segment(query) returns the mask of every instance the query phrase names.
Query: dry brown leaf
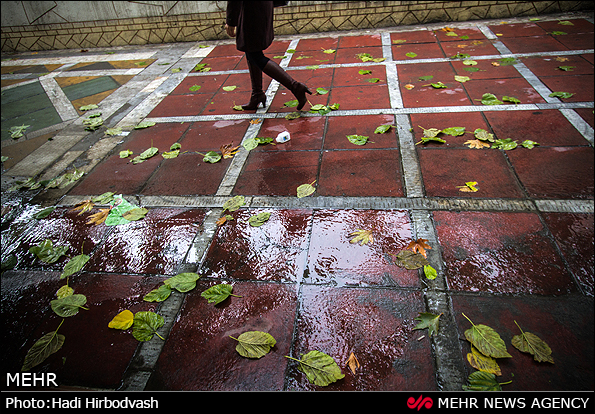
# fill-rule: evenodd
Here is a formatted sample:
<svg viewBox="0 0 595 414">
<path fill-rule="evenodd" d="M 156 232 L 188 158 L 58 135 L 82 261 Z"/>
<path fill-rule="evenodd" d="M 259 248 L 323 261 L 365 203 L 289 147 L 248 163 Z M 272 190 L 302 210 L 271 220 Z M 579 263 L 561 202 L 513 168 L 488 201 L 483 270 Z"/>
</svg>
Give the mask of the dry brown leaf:
<svg viewBox="0 0 595 414">
<path fill-rule="evenodd" d="M 81 211 L 77 214 L 79 215 L 92 210 L 94 206 L 94 203 L 89 199 L 87 199 L 75 205 L 75 207 L 70 211 L 75 211 L 79 210 Z"/>
<path fill-rule="evenodd" d="M 422 255 L 427 258 L 427 254 L 425 250 L 426 249 L 431 249 L 431 245 L 430 247 L 426 242 L 429 240 L 425 239 L 419 238 L 415 241 L 411 241 L 407 247 L 407 249 L 411 249 L 415 254 L 416 250 L 418 252 Z"/>
<path fill-rule="evenodd" d="M 412 84 L 407 84 L 403 86 L 405 87 L 405 88 L 409 90 L 413 89 L 416 86 Z"/>
<path fill-rule="evenodd" d="M 560 57 L 556 57 L 555 60 L 559 62 L 564 62 L 569 60 L 569 58 L 558 56 Z"/>
<path fill-rule="evenodd" d="M 360 367 L 360 363 L 359 362 L 355 356 L 353 352 L 352 352 L 349 357 L 347 361 L 346 366 L 350 366 L 349 367 L 354 375 L 356 370 L 356 369 Z"/>
<path fill-rule="evenodd" d="M 445 27 L 440 30 L 447 32 L 451 32 L 455 29 L 449 27 Z"/>
<path fill-rule="evenodd" d="M 480 149 L 485 147 L 489 148 L 490 146 L 490 144 L 476 139 L 477 140 L 469 140 L 464 143 L 465 145 L 466 143 L 469 147 L 470 148 L 475 148 Z"/>
<path fill-rule="evenodd" d="M 230 220 L 234 220 L 233 216 L 230 215 L 226 215 L 221 217 L 216 221 L 217 226 L 221 226 L 225 224 L 226 222 Z"/>
<path fill-rule="evenodd" d="M 85 224 L 91 224 L 98 225 L 102 223 L 106 220 L 108 215 L 111 210 L 111 206 L 110 208 L 104 209 L 99 209 L 99 212 L 91 215 L 90 217 L 89 215 L 89 221 Z"/>
<path fill-rule="evenodd" d="M 231 144 L 223 145 L 220 148 L 223 158 L 233 158 L 233 154 L 234 156 L 238 151 L 240 146 L 232 147 L 233 143 L 233 141 Z"/>
<path fill-rule="evenodd" d="M 251 121 L 250 119 L 250 124 L 258 124 L 263 120 L 261 119 L 252 119 Z"/>
</svg>

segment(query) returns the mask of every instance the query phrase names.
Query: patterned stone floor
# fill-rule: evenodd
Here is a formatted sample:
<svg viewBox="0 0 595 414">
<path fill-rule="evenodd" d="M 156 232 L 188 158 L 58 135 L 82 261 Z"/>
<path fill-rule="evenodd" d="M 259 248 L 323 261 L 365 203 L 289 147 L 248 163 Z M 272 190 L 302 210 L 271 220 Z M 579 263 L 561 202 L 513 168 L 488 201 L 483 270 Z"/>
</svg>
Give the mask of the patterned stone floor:
<svg viewBox="0 0 595 414">
<path fill-rule="evenodd" d="M 69 278 L 69 286 L 87 297 L 88 307 L 59 326 L 67 341 L 33 371 L 56 373 L 62 387 L 131 390 L 376 390 L 409 391 L 460 390 L 474 370 L 467 360 L 470 344 L 463 333 L 475 323 L 490 326 L 501 335 L 512 358 L 498 359 L 503 390 L 593 390 L 594 195 L 593 168 L 593 14 L 577 14 L 492 21 L 479 21 L 277 38 L 266 53 L 316 93 L 298 119 L 289 120 L 291 92 L 265 76 L 268 107 L 238 112 L 231 107 L 248 101 L 250 85 L 244 56 L 228 41 L 30 53 L 2 57 L 2 259 L 15 256 L 17 264 L 2 274 L 2 311 L 5 321 L 4 372 L 18 372 L 29 349 L 43 335 L 56 329 L 62 320 L 48 305 L 64 282 L 59 278 L 66 261 L 81 252 L 91 256 L 83 271 Z M 71 210 L 78 202 L 111 191 L 148 210 L 145 219 L 117 226 L 88 225 L 89 214 Z M 159 337 L 140 343 L 129 333 L 108 328 L 107 323 L 123 309 L 158 312 L 166 320 Z M 345 377 L 326 387 L 314 386 L 287 356 L 297 357 L 312 350 L 324 352 L 336 361 Z M 256 360 L 240 357 L 230 337 L 252 330 L 269 332 L 277 343 L 267 356 Z M 201 275 L 194 289 L 155 304 L 142 298 L 166 279 L 184 271 Z M 438 275 L 428 280 L 422 269 L 410 270 L 396 266 L 394 256 L 420 237 L 428 242 L 427 259 Z M 539 363 L 510 345 L 512 337 L 520 333 L 516 323 L 526 332 L 535 333 L 551 347 L 555 364 Z M 274 138 L 285 130 L 292 136 L 288 143 L 263 144 L 214 163 L 204 162 L 205 153 L 260 137 Z M 76 168 L 85 175 L 65 188 L 8 191 L 18 180 L 50 180 Z M 47 239 L 68 247 L 68 254 L 50 266 L 35 259 L 28 249 Z M 206 288 L 225 282 L 233 285 L 233 295 L 215 307 L 200 295 Z M 474 138 L 477 128 L 519 145 L 513 149 L 495 149 Z M 217 225 L 226 201 L 241 194 L 246 202 L 225 225 Z M 422 311 L 441 316 L 437 334 L 415 329 Z M 349 242 L 358 229 L 372 230 L 373 243 L 362 245 Z M 272 213 L 268 222 L 258 228 L 248 224 L 249 217 L 260 212 Z M 130 160 L 153 146 L 160 153 L 137 165 Z M 464 126 L 465 134 L 440 132 L 439 141 L 427 139 L 432 129 L 447 130 Z M 83 122 L 100 113 L 104 125 L 90 132 Z M 297 187 L 312 182 L 316 192 L 298 199 Z M 326 114 L 308 112 L 313 105 L 340 105 Z M 29 125 L 21 138 L 11 138 L 10 127 Z M 346 365 L 352 352 L 362 365 L 353 373 Z M 35 214 L 48 205 L 56 207 L 48 217 L 34 220 Z M 177 158 L 162 157 L 176 142 L 181 148 Z M 350 134 L 369 137 L 364 146 L 348 141 Z M 495 95 L 496 105 L 481 103 L 486 93 Z M 81 105 L 97 104 L 99 108 L 82 112 Z M 380 125 L 391 125 L 384 134 L 375 132 Z M 538 143 L 531 149 L 520 145 L 527 140 Z M 134 153 L 126 159 L 119 156 L 125 149 Z M 155 125 L 135 129 L 144 120 Z M 567 97 L 550 96 L 555 92 L 569 92 Z"/>
</svg>

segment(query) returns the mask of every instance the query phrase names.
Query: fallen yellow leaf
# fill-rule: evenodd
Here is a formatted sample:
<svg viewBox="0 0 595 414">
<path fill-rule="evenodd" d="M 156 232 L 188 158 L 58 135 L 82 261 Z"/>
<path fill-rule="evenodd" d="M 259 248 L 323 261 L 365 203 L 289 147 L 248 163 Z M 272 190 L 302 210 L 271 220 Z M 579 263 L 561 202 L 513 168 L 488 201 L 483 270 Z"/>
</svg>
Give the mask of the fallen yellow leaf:
<svg viewBox="0 0 595 414">
<path fill-rule="evenodd" d="M 491 144 L 487 143 L 486 143 L 476 139 L 477 140 L 469 140 L 464 143 L 465 145 L 466 143 L 469 147 L 470 148 L 475 148 L 480 149 L 485 147 L 489 148 Z"/>
<path fill-rule="evenodd" d="M 125 330 L 129 328 L 133 323 L 134 317 L 133 313 L 129 310 L 124 310 L 114 317 L 108 324 L 109 328 Z"/>
<path fill-rule="evenodd" d="M 346 366 L 350 366 L 349 367 L 353 374 L 355 374 L 356 369 L 360 367 L 361 366 L 354 354 L 352 351 L 347 361 Z"/>
</svg>

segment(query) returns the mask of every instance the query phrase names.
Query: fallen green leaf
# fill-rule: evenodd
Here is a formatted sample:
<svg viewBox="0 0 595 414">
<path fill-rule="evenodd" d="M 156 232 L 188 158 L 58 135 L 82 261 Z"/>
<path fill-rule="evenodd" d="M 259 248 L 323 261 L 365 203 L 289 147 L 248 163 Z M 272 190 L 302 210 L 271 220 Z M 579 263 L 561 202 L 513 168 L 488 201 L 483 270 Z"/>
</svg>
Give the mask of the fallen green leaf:
<svg viewBox="0 0 595 414">
<path fill-rule="evenodd" d="M 164 325 L 165 321 L 162 316 L 150 311 L 145 311 L 143 312 L 138 312 L 134 315 L 133 324 L 133 329 L 132 333 L 135 339 L 139 341 L 148 341 L 152 339 L 155 334 L 161 339 L 166 340 L 156 331 Z"/>
<path fill-rule="evenodd" d="M 261 226 L 268 221 L 272 213 L 268 212 L 262 212 L 257 214 L 250 217 L 248 221 L 249 224 L 253 227 L 259 227 Z"/>
<path fill-rule="evenodd" d="M 237 341 L 236 351 L 242 356 L 248 358 L 261 358 L 269 352 L 271 348 L 275 346 L 276 341 L 269 333 L 258 331 L 250 331 L 243 333 L 236 338 L 229 336 L 231 338 Z"/>
<path fill-rule="evenodd" d="M 298 362 L 298 369 L 305 373 L 310 383 L 320 386 L 326 386 L 340 379 L 344 378 L 340 368 L 333 359 L 331 356 L 319 351 L 313 350 L 304 355 L 299 359 L 298 359 L 287 356 L 285 357 Z"/>
<path fill-rule="evenodd" d="M 483 354 L 495 358 L 511 358 L 512 356 L 507 352 L 505 344 L 497 332 L 490 327 L 482 324 L 476 325 L 464 314 L 462 314 L 473 326 L 464 332 L 466 339 Z"/>
<path fill-rule="evenodd" d="M 67 277 L 80 271 L 90 259 L 90 256 L 82 254 L 72 258 L 65 266 L 61 275 L 60 276 L 60 280 Z"/>
<path fill-rule="evenodd" d="M 74 294 L 72 295 L 50 301 L 51 308 L 57 315 L 64 318 L 76 315 L 80 309 L 89 310 L 82 305 L 86 304 L 87 300 L 86 296 L 81 294 Z"/>
<path fill-rule="evenodd" d="M 202 292 L 201 295 L 203 298 L 207 299 L 208 303 L 212 303 L 216 305 L 222 302 L 230 296 L 241 297 L 241 296 L 231 294 L 233 290 L 233 285 L 223 283 L 211 287 Z"/>
<path fill-rule="evenodd" d="M 415 330 L 428 328 L 428 334 L 430 337 L 438 333 L 439 325 L 439 318 L 443 313 L 437 315 L 430 313 L 419 313 L 419 315 L 413 320 L 420 321 L 420 323 L 416 325 L 413 329 Z"/>
<path fill-rule="evenodd" d="M 52 241 L 48 239 L 46 239 L 38 244 L 40 245 L 30 247 L 29 252 L 33 254 L 40 260 L 45 263 L 50 264 L 54 263 L 67 253 L 69 249 L 68 246 L 55 246 L 54 248 Z"/>
<path fill-rule="evenodd" d="M 196 282 L 200 277 L 197 273 L 187 272 L 185 273 L 181 273 L 163 281 L 163 283 L 169 286 L 170 288 L 175 289 L 182 293 L 188 292 L 196 287 Z"/>
</svg>

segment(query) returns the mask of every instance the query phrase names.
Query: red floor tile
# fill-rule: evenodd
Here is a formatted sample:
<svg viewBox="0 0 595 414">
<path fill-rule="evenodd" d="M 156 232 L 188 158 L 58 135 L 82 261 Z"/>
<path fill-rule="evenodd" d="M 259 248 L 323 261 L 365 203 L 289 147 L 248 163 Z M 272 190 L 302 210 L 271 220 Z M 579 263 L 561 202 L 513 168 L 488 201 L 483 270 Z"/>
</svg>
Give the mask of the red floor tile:
<svg viewBox="0 0 595 414">
<path fill-rule="evenodd" d="M 544 148 L 536 147 L 529 151 L 508 151 L 507 154 L 522 184 L 531 197 L 540 198 L 573 199 L 593 199 L 594 190 L 593 165 L 593 159 L 594 155 L 592 147 L 566 147 Z"/>
<path fill-rule="evenodd" d="M 210 71 L 226 71 L 235 69 L 239 62 L 241 58 L 240 56 L 229 56 L 211 57 L 209 56 L 204 58 L 199 62 L 202 64 L 206 64 L 210 68 Z"/>
<path fill-rule="evenodd" d="M 532 22 L 527 22 L 525 23 L 504 24 L 492 25 L 488 26 L 490 30 L 498 36 L 501 40 L 504 38 L 516 38 L 532 36 L 544 36 L 547 32 L 536 23 Z"/>
<path fill-rule="evenodd" d="M 384 66 L 372 65 L 370 66 L 345 67 L 335 68 L 333 82 L 333 87 L 348 86 L 360 85 L 361 86 L 369 86 L 373 84 L 369 82 L 370 79 L 377 78 L 382 80 L 375 84 L 386 84 L 386 71 Z M 372 73 L 363 75 L 359 73 L 362 70 L 367 70 Z"/>
<path fill-rule="evenodd" d="M 37 220 L 36 224 L 18 240 L 18 246 L 13 252 L 18 260 L 18 269 L 41 268 L 52 269 L 61 271 L 70 258 L 83 253 L 89 255 L 100 242 L 108 230 L 105 226 L 95 226 L 86 224 L 91 213 L 84 213 L 79 215 L 80 211 L 72 211 L 72 208 L 57 208 L 46 218 Z M 68 252 L 54 264 L 48 264 L 41 262 L 28 249 L 38 245 L 46 239 L 51 240 L 54 246 L 68 246 Z M 94 209 L 93 213 L 98 211 Z"/>
<path fill-rule="evenodd" d="M 358 197 L 373 196 L 400 197 L 404 195 L 401 183 L 401 178 L 399 158 L 399 152 L 395 150 L 348 150 L 346 151 L 324 151 L 322 159 L 320 177 L 318 184 L 318 194 L 325 196 L 354 196 Z"/>
<path fill-rule="evenodd" d="M 334 88 L 330 90 L 328 101 L 330 104 L 339 102 L 341 110 L 370 109 L 377 109 L 390 108 L 390 101 L 386 84 L 378 83 L 371 86 L 358 86 Z"/>
<path fill-rule="evenodd" d="M 87 306 L 89 310 L 80 310 L 78 314 L 66 319 L 62 319 L 52 312 L 49 306 L 49 302 L 59 288 L 67 283 L 63 280 L 59 280 L 59 272 L 53 273 L 40 272 L 27 273 L 29 280 L 18 303 L 10 303 L 3 294 L 2 309 L 6 311 L 10 309 L 15 311 L 4 315 L 5 326 L 4 335 L 5 343 L 3 365 L 8 372 L 19 372 L 26 354 L 36 341 L 44 335 L 57 329 L 63 320 L 58 332 L 66 337 L 63 346 L 31 371 L 56 373 L 59 385 L 107 389 L 114 389 L 119 387 L 130 360 L 138 346 L 138 342 L 129 331 L 123 331 L 108 328 L 108 322 L 123 309 L 128 309 L 133 312 L 151 310 L 155 311 L 155 305 L 143 301 L 138 291 L 147 289 L 149 279 L 127 275 L 83 274 L 69 280 L 69 284 L 77 294 L 84 294 L 87 298 Z M 40 308 L 49 310 L 34 318 L 30 317 Z M 26 319 L 21 317 L 17 319 L 12 316 L 28 314 Z M 48 306 L 38 306 L 41 302 Z"/>
<path fill-rule="evenodd" d="M 415 31 L 407 31 L 403 32 L 391 33 L 391 44 L 405 44 L 405 45 L 413 43 L 433 43 L 438 41 L 433 31 L 425 30 L 417 30 Z"/>
<path fill-rule="evenodd" d="M 546 224 L 552 234 L 564 257 L 581 288 L 586 295 L 593 297 L 594 291 L 594 276 L 595 272 L 594 253 L 595 248 L 594 235 L 594 223 L 592 214 L 548 213 L 544 213 L 543 216 Z"/>
<path fill-rule="evenodd" d="M 422 174 L 426 195 L 430 197 L 446 197 L 499 198 L 521 198 L 525 196 L 516 183 L 516 179 L 509 167 L 502 152 L 494 149 L 459 149 L 421 148 L 421 143 L 417 151 L 420 162 Z M 465 186 L 466 182 L 477 182 L 478 192 L 462 192 L 456 187 Z"/>
<path fill-rule="evenodd" d="M 344 289 L 332 287 L 317 288 L 305 285 L 302 291 L 302 307 L 298 324 L 298 342 L 293 352 L 295 358 L 312 350 L 318 350 L 332 357 L 341 369 L 345 377 L 324 388 L 311 384 L 303 373 L 297 369 L 295 362 L 289 362 L 287 386 L 288 390 L 354 391 L 359 390 L 389 391 L 398 390 L 436 390 L 436 385 L 430 343 L 427 339 L 418 342 L 419 332 L 413 330 L 412 320 L 424 309 L 421 294 L 417 292 L 410 293 L 381 289 Z M 346 365 L 352 351 L 361 365 L 354 375 Z"/>
<path fill-rule="evenodd" d="M 323 37 L 325 38 L 301 39 L 300 40 L 296 49 L 296 50 L 301 51 L 317 51 L 330 49 L 334 49 L 336 50 L 338 42 L 338 37 Z"/>
<path fill-rule="evenodd" d="M 333 64 L 335 60 L 336 53 L 325 53 L 321 50 L 307 50 L 303 51 L 297 51 L 293 55 L 291 60 L 289 64 L 290 67 L 301 66 L 307 66 L 329 64 Z"/>
<path fill-rule="evenodd" d="M 500 79 L 519 78 L 522 76 L 513 65 L 508 65 L 500 64 L 499 59 L 493 60 L 476 60 L 477 64 L 472 66 L 463 64 L 463 60 L 454 60 L 450 62 L 454 68 L 456 75 L 469 77 L 471 80 L 486 79 Z M 492 65 L 494 62 L 499 64 L 499 66 Z"/>
<path fill-rule="evenodd" d="M 393 45 L 392 50 L 393 60 L 427 59 L 434 58 L 444 58 L 445 55 L 440 46 L 436 43 L 419 43 L 415 44 L 410 44 Z M 414 53 L 418 56 L 411 57 L 406 55 L 409 53 Z"/>
<path fill-rule="evenodd" d="M 269 59 L 273 56 L 279 55 L 283 55 L 287 50 L 289 48 L 290 42 L 289 40 L 274 40 L 272 43 L 264 52 L 266 56 L 270 55 Z"/>
<path fill-rule="evenodd" d="M 169 150 L 172 144 L 178 141 L 188 129 L 190 125 L 189 123 L 159 123 L 151 127 L 142 129 L 134 130 L 129 134 L 126 140 L 120 146 L 120 150 L 129 150 L 135 153 L 129 158 L 122 161 L 124 162 L 129 161 L 133 158 L 149 148 L 153 146 L 158 148 L 160 154 Z"/>
<path fill-rule="evenodd" d="M 205 94 L 214 94 L 224 83 L 230 75 L 216 75 L 214 76 L 188 76 L 168 95 L 182 95 Z M 196 85 L 201 87 L 194 92 L 189 89 Z"/>
<path fill-rule="evenodd" d="M 505 37 L 499 38 L 509 50 L 513 53 L 542 52 L 559 51 L 565 51 L 569 49 L 556 39 L 551 36 L 546 35 L 544 36 L 514 37 L 509 38 Z"/>
<path fill-rule="evenodd" d="M 352 48 L 356 47 L 359 48 L 363 47 L 380 46 L 382 45 L 381 34 L 376 34 L 374 35 L 367 35 L 345 36 L 341 36 L 340 35 L 337 48 Z"/>
<path fill-rule="evenodd" d="M 217 151 L 222 145 L 226 145 L 232 143 L 236 146 L 240 144 L 247 129 L 249 124 L 249 120 L 223 120 L 219 121 L 196 122 L 192 124 L 182 139 L 179 141 L 181 145 L 181 152 L 188 151 L 198 151 L 204 153 L 212 150 Z"/>
<path fill-rule="evenodd" d="M 593 391 L 593 359 L 592 355 L 593 330 L 584 328 L 593 325 L 592 301 L 570 295 L 554 298 L 533 296 L 529 297 L 500 296 L 488 297 L 465 295 L 453 295 L 452 301 L 459 332 L 463 332 L 473 326 L 463 315 L 464 313 L 475 325 L 482 324 L 488 326 L 495 330 L 504 341 L 511 358 L 498 358 L 497 362 L 503 374 L 495 379 L 501 383 L 512 381 L 501 388 L 505 391 L 519 391 L 523 390 L 560 392 L 567 391 Z M 519 327 L 524 331 L 534 333 L 551 348 L 554 364 L 535 361 L 532 355 L 521 352 L 511 345 L 512 337 L 521 334 Z M 466 361 L 466 354 L 470 352 L 470 342 L 462 340 L 462 354 L 469 374 L 474 371 Z M 583 360 L 587 354 L 587 361 Z"/>
<path fill-rule="evenodd" d="M 165 159 L 155 173 L 148 181 L 142 191 L 142 195 L 194 195 L 198 196 L 207 195 L 212 195 L 216 193 L 221 181 L 225 174 L 230 163 L 230 159 L 224 159 L 214 164 L 203 161 L 204 155 L 192 153 L 190 154 L 183 154 L 173 159 Z"/>
<path fill-rule="evenodd" d="M 461 147 L 468 148 L 464 143 L 468 140 L 474 139 L 474 131 L 479 128 L 486 130 L 491 133 L 482 114 L 478 112 L 462 113 L 450 112 L 452 113 L 410 114 L 413 131 L 415 144 L 420 141 L 425 131 L 421 127 L 427 129 L 436 128 L 441 130 L 452 127 L 465 127 L 465 134 L 458 136 L 453 136 L 442 134 L 438 136 L 446 141 L 445 143 L 431 142 L 422 145 L 427 148 L 438 147 Z"/>
<path fill-rule="evenodd" d="M 232 213 L 234 219 L 227 222 L 220 228 L 208 252 L 202 267 L 202 273 L 210 277 L 283 282 L 299 280 L 304 272 L 305 259 L 307 255 L 308 237 L 310 230 L 312 212 L 308 210 L 289 210 L 243 209 Z M 249 217 L 262 212 L 267 212 L 271 213 L 269 220 L 260 227 L 252 227 L 248 222 Z"/>
<path fill-rule="evenodd" d="M 349 285 L 364 286 L 377 285 L 408 287 L 419 286 L 418 271 L 405 269 L 395 265 L 391 256 L 406 248 L 412 237 L 410 219 L 406 211 L 356 210 L 325 210 L 316 212 L 313 220 L 308 259 L 308 274 L 303 283 L 316 284 L 333 282 L 340 286 Z M 356 236 L 349 236 L 359 229 L 372 231 L 373 242 L 365 245 L 349 242 Z"/>
<path fill-rule="evenodd" d="M 251 94 L 251 90 L 235 90 L 231 92 L 225 92 L 223 91 L 216 94 L 211 98 L 200 113 L 200 115 L 216 115 L 242 113 L 254 113 L 257 111 L 255 110 L 235 111 L 232 106 L 240 105 L 244 105 L 249 102 Z"/>
<path fill-rule="evenodd" d="M 181 211 L 179 215 L 170 216 L 164 219 L 157 218 L 153 219 L 148 215 L 142 220 L 114 227 L 109 237 L 93 255 L 87 266 L 87 271 L 145 274 L 174 275 L 178 265 L 183 261 L 190 246 L 201 226 L 206 213 L 200 209 L 191 211 Z"/>
<path fill-rule="evenodd" d="M 99 195 L 109 191 L 117 194 L 134 195 L 139 193 L 147 181 L 158 167 L 163 159 L 159 154 L 141 163 L 134 165 L 129 159 L 121 159 L 117 153 L 95 167 L 79 184 L 69 191 L 69 195 Z"/>
<path fill-rule="evenodd" d="M 404 84 L 407 83 L 415 84 L 416 88 L 431 82 L 436 82 L 440 81 L 444 82 L 453 80 L 455 73 L 449 62 L 437 62 L 433 63 L 421 63 L 397 65 L 397 71 L 400 83 Z M 420 81 L 419 77 L 431 75 L 434 77 L 429 81 Z"/>
<path fill-rule="evenodd" d="M 444 51 L 445 55 L 449 57 L 460 53 L 464 53 L 472 56 L 493 55 L 499 54 L 498 50 L 486 39 L 482 40 L 468 40 L 453 42 L 442 42 L 440 45 Z"/>
<path fill-rule="evenodd" d="M 150 112 L 149 117 L 161 117 L 184 116 L 192 116 L 199 115 L 206 105 L 210 102 L 213 95 L 210 93 L 205 93 L 201 94 L 196 94 L 174 95 L 167 96 Z"/>
<path fill-rule="evenodd" d="M 555 39 L 565 46 L 571 50 L 582 50 L 593 49 L 594 45 L 593 32 L 589 33 L 583 33 L 571 34 L 555 36 Z"/>
<path fill-rule="evenodd" d="M 251 151 L 285 151 L 308 150 L 320 150 L 322 146 L 326 117 L 304 117 L 289 121 L 283 119 L 265 119 L 258 135 L 260 137 L 269 137 L 275 139 L 277 135 L 285 131 L 290 133 L 290 141 L 281 144 L 271 145 L 260 145 Z"/>
<path fill-rule="evenodd" d="M 534 103 L 544 103 L 546 102 L 528 82 L 522 78 L 513 78 L 509 79 L 480 79 L 463 83 L 465 89 L 468 93 L 473 105 L 483 105 L 481 101 L 483 94 L 488 93 L 495 95 L 500 101 L 505 96 L 515 97 L 521 101 L 521 104 Z M 509 104 L 505 102 L 503 104 Z M 511 103 L 510 105 L 515 105 Z"/>
<path fill-rule="evenodd" d="M 370 54 L 372 58 L 383 58 L 382 46 L 367 46 L 365 47 L 354 47 L 337 49 L 335 59 L 335 64 L 354 63 L 362 63 L 362 60 L 357 55 L 364 53 Z"/>
<path fill-rule="evenodd" d="M 481 292 L 503 294 L 560 295 L 576 291 L 574 283 L 550 239 L 545 233 L 544 228 L 537 214 L 528 213 L 470 212 L 457 212 L 437 211 L 433 213 L 439 242 L 442 249 L 446 270 L 447 283 L 451 291 Z"/>
<path fill-rule="evenodd" d="M 330 91 L 331 87 L 333 74 L 333 68 L 321 68 L 323 69 L 293 70 L 288 71 L 288 74 L 297 81 L 306 85 L 313 94 L 306 94 L 306 98 L 314 105 L 319 104 L 328 105 L 328 94 L 320 95 L 316 94 L 316 88 L 320 87 Z M 270 106 L 269 112 L 295 112 L 296 108 L 284 106 L 285 103 L 296 99 L 294 95 L 287 89 L 283 86 L 279 85 L 278 90 Z M 302 110 L 305 111 L 309 110 L 310 106 L 307 102 Z"/>
<path fill-rule="evenodd" d="M 217 57 L 244 56 L 244 52 L 237 50 L 236 44 L 234 42 L 233 44 L 217 45 L 208 55 L 209 58 Z"/>
<path fill-rule="evenodd" d="M 560 76 L 545 77 L 541 78 L 542 82 L 553 92 L 569 92 L 575 94 L 569 98 L 557 98 L 564 102 L 593 102 L 595 98 L 594 89 L 594 78 L 593 74 L 587 75 L 572 75 L 568 76 L 564 75 Z"/>
<path fill-rule="evenodd" d="M 452 31 L 440 30 L 435 30 L 434 32 L 437 39 L 441 42 L 459 42 L 465 40 L 487 40 L 484 34 L 479 29 L 475 28 L 452 28 Z M 469 39 L 461 39 L 461 36 L 467 36 Z M 453 32 L 458 36 L 451 36 Z M 451 35 L 448 34 L 451 33 Z"/>
<path fill-rule="evenodd" d="M 289 361 L 285 356 L 290 355 L 295 314 L 297 303 L 295 287 L 282 284 L 258 284 L 238 282 L 233 283 L 233 292 L 242 298 L 231 297 L 219 305 L 210 304 L 199 294 L 216 283 L 199 280 L 195 289 L 189 293 L 160 355 L 153 375 L 147 387 L 148 390 L 231 391 L 283 391 L 285 368 Z M 276 344 L 265 357 L 258 359 L 243 358 L 236 350 L 237 342 L 228 336 L 236 337 L 247 331 L 267 332 L 276 340 Z M 180 355 L 191 355 L 191 358 L 181 358 Z"/>
<path fill-rule="evenodd" d="M 548 56 L 544 57 L 540 56 L 524 58 L 523 63 L 530 69 L 532 73 L 539 77 L 544 77 L 568 75 L 570 76 L 577 75 L 583 75 L 588 74 L 593 75 L 594 71 L 593 64 L 589 62 L 579 55 L 570 55 L 566 56 Z M 572 70 L 566 71 L 560 69 L 561 66 L 571 66 Z"/>
<path fill-rule="evenodd" d="M 405 107 L 425 107 L 448 106 L 461 106 L 472 105 L 461 83 L 453 80 L 454 76 L 448 78 L 435 76 L 431 81 L 420 81 L 416 79 L 412 84 L 416 87 L 410 90 L 404 87 L 405 83 L 405 79 L 400 83 L 401 92 L 403 101 Z M 436 83 L 440 81 L 448 88 L 441 88 L 437 89 L 432 87 L 429 82 Z"/>
<path fill-rule="evenodd" d="M 586 145 L 587 141 L 569 122 L 558 110 L 544 110 L 540 111 L 515 111 L 513 117 L 506 111 L 486 111 L 484 114 L 488 121 L 497 139 L 502 139 L 511 138 L 518 141 L 519 144 L 526 139 L 536 141 L 542 146 L 563 146 Z"/>
<path fill-rule="evenodd" d="M 558 31 L 562 31 L 568 33 L 592 33 L 594 29 L 593 23 L 588 21 L 584 19 L 568 19 L 573 25 L 560 25 L 560 20 L 546 21 L 540 21 L 535 23 L 547 32 Z"/>
<path fill-rule="evenodd" d="M 578 108 L 573 110 L 593 128 L 594 126 L 595 128 L 595 116 L 592 109 L 586 108 Z"/>
<path fill-rule="evenodd" d="M 298 186 L 315 181 L 317 176 L 319 152 L 301 151 L 255 151 L 250 154 L 243 171 L 237 181 L 233 194 L 250 195 L 295 196 Z"/>
<path fill-rule="evenodd" d="M 394 125 L 394 116 L 390 115 L 356 115 L 347 117 L 329 117 L 327 131 L 325 135 L 324 149 L 354 149 L 361 148 L 347 140 L 347 135 L 359 135 L 368 136 L 369 140 L 363 148 L 368 149 L 391 148 L 397 148 L 398 144 L 395 129 L 397 128 L 392 128 L 384 134 L 375 134 L 374 131 L 379 126 L 389 124 Z"/>
</svg>

